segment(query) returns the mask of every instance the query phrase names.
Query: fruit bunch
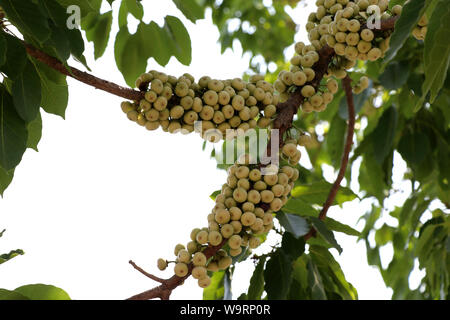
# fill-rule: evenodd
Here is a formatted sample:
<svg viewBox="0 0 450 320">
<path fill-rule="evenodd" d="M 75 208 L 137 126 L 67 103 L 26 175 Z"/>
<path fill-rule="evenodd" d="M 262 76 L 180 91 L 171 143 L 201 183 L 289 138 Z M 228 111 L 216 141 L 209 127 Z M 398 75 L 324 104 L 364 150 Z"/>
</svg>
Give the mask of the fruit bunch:
<svg viewBox="0 0 450 320">
<path fill-rule="evenodd" d="M 325 110 L 327 106 L 333 99 L 335 94 L 338 90 L 338 84 L 336 80 L 332 78 L 329 79 L 326 84 L 326 89 L 318 90 L 310 83 L 316 78 L 315 71 L 311 68 L 318 59 L 318 52 L 311 46 L 305 46 L 304 43 L 300 42 L 295 45 L 296 51 L 299 55 L 294 56 L 291 60 L 292 66 L 290 71 L 281 71 L 274 85 L 276 89 L 280 94 L 281 101 L 285 101 L 290 92 L 294 90 L 301 90 L 301 93 L 304 98 L 304 101 L 302 105 L 302 112 L 309 113 L 313 111 L 320 112 Z"/>
<path fill-rule="evenodd" d="M 255 75 L 250 78 L 250 83 L 238 78 L 224 81 L 213 79 L 207 76 L 200 78 L 198 82 L 188 73 L 178 78 L 153 70 L 141 75 L 136 82 L 136 87 L 145 92 L 145 98 L 139 101 L 132 102 L 123 102 L 121 106 L 123 111 L 127 114 L 128 118 L 149 130 L 155 130 L 161 127 L 164 131 L 172 133 L 180 132 L 184 133 L 199 132 L 204 138 L 216 143 L 218 136 L 233 138 L 240 128 L 244 132 L 254 127 L 267 128 L 271 123 L 272 119 L 276 113 L 276 105 L 280 97 L 274 94 L 274 89 L 272 85 L 265 81 L 263 76 Z M 211 134 L 215 132 L 220 133 L 220 135 Z"/>
<path fill-rule="evenodd" d="M 262 169 L 259 164 L 251 164 L 250 155 L 242 155 L 234 165 L 229 168 L 227 182 L 222 186 L 221 193 L 215 197 L 215 205 L 207 218 L 209 227 L 191 230 L 191 241 L 185 246 L 181 244 L 176 245 L 174 252 L 176 256 L 174 270 L 175 274 L 180 277 L 186 276 L 189 271 L 189 264 L 191 264 L 193 277 L 198 280 L 198 285 L 203 288 L 209 286 L 211 280 L 207 273 L 227 269 L 232 264 L 232 258 L 259 246 L 261 242 L 259 237 L 273 229 L 273 214 L 280 210 L 287 201 L 295 182 L 299 176 L 299 171 L 294 167 L 300 159 L 301 154 L 297 147 L 297 140 L 287 140 L 282 150 L 283 157 L 288 159 L 289 165 L 280 166 L 270 165 Z M 202 251 L 212 246 L 223 246 L 214 256 L 208 258 Z M 163 259 L 158 259 L 158 268 L 162 270 L 166 269 L 169 262 Z M 305 136 L 301 137 L 298 141 L 305 142 Z"/>
<path fill-rule="evenodd" d="M 380 21 L 401 13 L 401 6 L 397 5 L 390 10 L 388 8 L 388 0 L 360 0 L 356 1 L 346 0 L 318 0 L 316 3 L 318 7 L 317 11 L 309 16 L 306 28 L 308 32 L 308 36 L 312 44 L 318 49 L 326 44 L 334 49 L 337 55 L 346 58 L 336 66 L 336 70 L 348 69 L 348 65 L 352 65 L 352 62 L 356 60 L 367 60 L 374 61 L 383 56 L 389 46 L 390 32 L 379 32 L 375 29 Z"/>
<path fill-rule="evenodd" d="M 310 14 L 306 27 L 311 45 L 306 45 L 302 42 L 295 43 L 295 54 L 290 61 L 291 65 L 290 71 L 281 71 L 274 85 L 275 89 L 280 93 L 280 101 L 286 101 L 290 93 L 300 89 L 304 99 L 302 105 L 302 111 L 308 113 L 314 111 L 318 112 L 324 111 L 333 98 L 338 89 L 337 79 L 343 79 L 347 74 L 347 70 L 351 68 L 356 64 L 356 60 L 376 60 L 384 55 L 389 45 L 390 32 L 379 32 L 368 28 L 368 22 L 373 17 L 384 20 L 401 13 L 402 8 L 399 4 L 388 10 L 388 0 L 320 0 L 316 1 L 318 7 L 316 12 Z M 328 71 L 325 75 L 328 79 L 322 86 L 318 85 L 314 69 L 320 58 L 319 52 L 325 46 L 333 48 L 336 54 L 328 67 Z M 358 94 L 368 87 L 369 81 L 367 77 L 362 77 L 354 87 L 353 91 Z"/>
<path fill-rule="evenodd" d="M 177 79 L 155 71 L 141 75 L 135 84 L 146 93 L 143 101 L 133 103 L 123 102 L 122 108 L 129 118 L 152 130 L 161 126 L 163 130 L 173 132 L 183 127 L 189 132 L 195 131 L 191 119 L 199 119 L 209 128 L 215 128 L 222 132 L 228 129 L 241 129 L 245 131 L 256 126 L 263 128 L 269 127 L 282 105 L 277 103 L 287 101 L 291 93 L 300 91 L 302 98 L 301 107 L 303 112 L 324 111 L 338 89 L 337 79 L 346 78 L 348 69 L 354 68 L 357 59 L 374 61 L 382 57 L 388 48 L 391 31 L 371 29 L 369 22 L 377 24 L 377 19 L 384 20 L 400 14 L 403 8 L 398 4 L 388 10 L 388 0 L 317 0 L 318 10 L 309 16 L 306 27 L 311 44 L 297 43 L 289 71 L 281 71 L 273 87 L 260 76 L 253 76 L 248 84 L 239 79 L 221 81 L 203 77 L 196 84 L 191 75 L 186 74 Z M 228 178 L 215 200 L 216 204 L 208 216 L 208 227 L 191 231 L 191 241 L 185 246 L 179 243 L 175 248 L 175 261 L 158 260 L 158 269 L 165 270 L 170 262 L 175 264 L 174 271 L 177 276 L 183 278 L 191 272 L 201 288 L 208 287 L 211 282 L 208 272 L 227 269 L 232 263 L 233 258 L 260 245 L 261 236 L 273 229 L 273 217 L 286 203 L 299 173 L 295 167 L 302 157 L 297 145 L 308 146 L 311 142 L 309 135 L 301 134 L 295 139 L 289 132 L 282 145 L 280 159 L 285 164 L 280 167 L 274 165 L 264 166 L 252 163 L 249 155 L 243 155 L 228 171 Z M 358 94 L 369 86 L 369 79 L 363 75 L 353 87 L 353 92 Z M 326 46 L 335 50 L 330 63 L 321 61 L 320 51 Z M 427 22 L 424 16 L 419 23 L 421 38 L 425 35 Z M 159 115 L 150 118 L 148 112 L 156 109 Z M 213 256 L 204 251 L 215 247 Z"/>
</svg>

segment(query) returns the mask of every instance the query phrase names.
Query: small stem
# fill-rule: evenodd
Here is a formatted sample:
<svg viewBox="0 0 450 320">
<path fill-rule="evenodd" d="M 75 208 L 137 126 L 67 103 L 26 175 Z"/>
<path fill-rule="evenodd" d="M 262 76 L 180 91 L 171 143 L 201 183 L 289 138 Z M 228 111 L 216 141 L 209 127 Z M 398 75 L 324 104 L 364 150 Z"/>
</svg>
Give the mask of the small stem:
<svg viewBox="0 0 450 320">
<path fill-rule="evenodd" d="M 355 111 L 354 102 L 351 84 L 351 78 L 347 75 L 342 81 L 346 97 L 348 109 L 349 118 L 347 132 L 347 136 L 343 155 L 338 176 L 331 189 L 327 199 L 319 215 L 320 220 L 324 220 L 325 218 L 329 207 L 333 204 L 341 183 L 345 175 L 349 159 L 349 156 L 353 142 L 354 129 L 355 123 Z"/>
<path fill-rule="evenodd" d="M 57 71 L 65 75 L 73 78 L 88 85 L 115 95 L 129 100 L 138 101 L 144 98 L 144 93 L 142 92 L 120 86 L 114 83 L 101 79 L 90 74 L 79 70 L 73 67 L 69 67 L 71 72 L 57 59 L 51 56 L 29 44 L 25 43 L 26 50 L 29 55 L 42 62 Z"/>
<path fill-rule="evenodd" d="M 147 277 L 155 281 L 160 283 L 164 283 L 165 280 L 155 276 L 147 272 L 138 266 L 132 261 L 130 260 L 129 262 L 134 268 L 135 269 Z"/>
</svg>

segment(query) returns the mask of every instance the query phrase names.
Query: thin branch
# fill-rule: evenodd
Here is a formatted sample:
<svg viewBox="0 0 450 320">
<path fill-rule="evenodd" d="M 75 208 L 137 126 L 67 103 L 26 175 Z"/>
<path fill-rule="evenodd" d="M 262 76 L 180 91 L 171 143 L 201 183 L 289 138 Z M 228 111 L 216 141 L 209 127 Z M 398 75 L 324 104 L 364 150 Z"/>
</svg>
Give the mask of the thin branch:
<svg viewBox="0 0 450 320">
<path fill-rule="evenodd" d="M 71 72 L 57 59 L 51 56 L 29 44 L 24 43 L 28 54 L 47 65 L 53 69 L 65 75 L 73 78 L 88 85 L 126 99 L 131 100 L 138 101 L 144 98 L 144 93 L 128 88 L 123 87 L 109 81 L 101 79 L 90 74 L 79 70 L 73 67 L 69 67 Z"/>
<path fill-rule="evenodd" d="M 351 84 L 351 79 L 348 75 L 342 80 L 344 91 L 345 91 L 348 109 L 349 118 L 347 132 L 347 136 L 343 155 L 338 176 L 331 189 L 327 199 L 319 215 L 319 219 L 324 220 L 325 218 L 329 207 L 333 204 L 341 183 L 345 175 L 349 159 L 349 156 L 353 142 L 354 129 L 355 123 L 355 111 L 354 102 Z"/>
<path fill-rule="evenodd" d="M 131 297 L 126 300 L 148 300 L 158 298 L 162 300 L 168 300 L 170 297 L 172 291 L 178 286 L 183 284 L 186 279 L 190 277 L 191 274 L 194 267 L 191 262 L 188 266 L 188 271 L 187 275 L 183 277 L 179 277 L 175 275 L 168 279 L 162 281 L 160 285 L 154 288 Z M 224 246 L 227 241 L 225 238 L 220 245 L 216 246 L 209 246 L 202 252 L 206 257 L 208 259 L 212 257 Z"/>
<path fill-rule="evenodd" d="M 165 280 L 155 276 L 147 272 L 141 268 L 132 261 L 130 260 L 129 262 L 134 268 L 135 269 L 147 277 L 155 281 L 160 283 L 164 283 Z"/>
</svg>

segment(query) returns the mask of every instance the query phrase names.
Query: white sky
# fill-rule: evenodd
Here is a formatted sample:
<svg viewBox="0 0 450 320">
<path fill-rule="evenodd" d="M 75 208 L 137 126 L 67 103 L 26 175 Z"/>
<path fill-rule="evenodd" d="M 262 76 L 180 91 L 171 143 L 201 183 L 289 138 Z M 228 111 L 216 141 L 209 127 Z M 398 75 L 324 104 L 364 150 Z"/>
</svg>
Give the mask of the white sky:
<svg viewBox="0 0 450 320">
<path fill-rule="evenodd" d="M 174 244 L 188 242 L 191 228 L 206 226 L 206 216 L 214 205 L 208 196 L 226 181 L 226 172 L 217 170 L 215 161 L 201 150 L 202 140 L 196 135 L 171 135 L 162 131 L 150 132 L 128 121 L 120 109 L 122 99 L 69 79 L 70 99 L 65 121 L 53 115 L 43 114 L 43 134 L 38 153 L 29 149 L 17 170 L 13 183 L 0 201 L 0 229 L 8 229 L 0 241 L 0 253 L 19 248 L 24 249 L 26 254 L 0 266 L 0 287 L 10 289 L 26 284 L 35 283 L 53 284 L 66 290 L 73 299 L 123 299 L 153 287 L 155 283 L 133 270 L 127 262 L 131 259 L 148 271 L 162 277 L 171 277 L 172 270 L 157 272 L 156 261 L 159 257 L 172 259 Z M 146 8 L 145 22 L 153 20 L 161 24 L 166 13 L 180 17 L 187 27 L 192 38 L 193 58 L 191 66 L 185 67 L 173 58 L 165 69 L 150 60 L 149 67 L 177 76 L 187 71 L 198 79 L 202 74 L 221 79 L 241 76 L 248 66 L 249 56 L 243 56 L 239 45 L 221 55 L 218 42 L 219 33 L 212 24 L 209 10 L 206 18 L 195 25 L 184 19 L 171 1 L 152 1 L 144 1 Z M 335 234 L 344 251 L 341 256 L 335 255 L 340 263 L 348 280 L 357 288 L 361 299 L 389 299 L 392 291 L 386 288 L 378 271 L 367 265 L 364 243 L 356 243 L 355 237 Z M 94 74 L 120 84 L 125 83 L 114 62 L 112 37 L 104 57 L 94 62 L 92 45 L 88 46 L 86 55 Z M 362 224 L 356 225 L 357 218 L 371 205 L 364 203 L 360 205 L 352 204 L 330 210 L 330 216 L 361 230 Z M 238 265 L 233 282 L 233 297 L 237 298 L 248 286 L 254 263 L 248 261 Z M 202 291 L 192 278 L 173 292 L 172 299 L 202 299 Z M 304 23 L 313 7 L 298 7 L 292 14 L 301 29 L 295 39 L 305 41 Z M 277 239 L 271 238 L 268 242 L 273 244 Z M 259 251 L 265 251 L 266 244 Z"/>
</svg>

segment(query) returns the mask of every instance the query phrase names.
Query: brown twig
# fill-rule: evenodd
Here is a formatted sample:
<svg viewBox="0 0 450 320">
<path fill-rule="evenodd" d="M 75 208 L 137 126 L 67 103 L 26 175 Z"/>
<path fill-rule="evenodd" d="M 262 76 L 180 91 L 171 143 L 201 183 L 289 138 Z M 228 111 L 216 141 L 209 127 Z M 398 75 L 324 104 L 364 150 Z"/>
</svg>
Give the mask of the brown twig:
<svg viewBox="0 0 450 320">
<path fill-rule="evenodd" d="M 339 172 L 337 177 L 331 189 L 327 199 L 319 215 L 320 220 L 324 220 L 325 219 L 327 212 L 329 208 L 333 203 L 340 187 L 340 184 L 344 178 L 349 159 L 349 156 L 353 142 L 354 129 L 355 123 L 355 113 L 354 102 L 351 84 L 351 79 L 348 75 L 342 80 L 344 91 L 345 91 L 348 109 L 349 118 L 348 122 L 347 135 L 344 151 L 342 158 Z"/>
<path fill-rule="evenodd" d="M 155 281 L 160 283 L 164 283 L 165 280 L 155 276 L 147 272 L 141 268 L 132 261 L 130 260 L 129 262 L 134 268 L 135 269 L 147 277 Z"/>
<path fill-rule="evenodd" d="M 188 267 L 188 274 L 183 277 L 179 277 L 175 275 L 168 279 L 162 280 L 161 285 L 131 297 L 126 300 L 148 300 L 158 298 L 162 300 L 169 300 L 171 293 L 175 288 L 184 283 L 184 282 L 191 274 L 194 267 L 192 263 Z M 225 245 L 226 241 L 225 238 L 220 245 L 216 246 L 210 246 L 206 248 L 203 252 L 207 259 L 211 258 Z M 153 279 L 154 275 L 151 275 L 150 279 Z M 148 273 L 144 271 L 146 275 L 150 275 Z"/>
<path fill-rule="evenodd" d="M 67 76 L 73 77 L 75 79 L 88 85 L 126 99 L 131 100 L 138 101 L 144 98 L 144 93 L 128 88 L 123 87 L 109 81 L 101 79 L 90 74 L 79 70 L 73 67 L 69 67 L 71 72 L 57 59 L 51 56 L 29 44 L 24 44 L 29 55 L 42 62 L 57 71 Z"/>
</svg>

